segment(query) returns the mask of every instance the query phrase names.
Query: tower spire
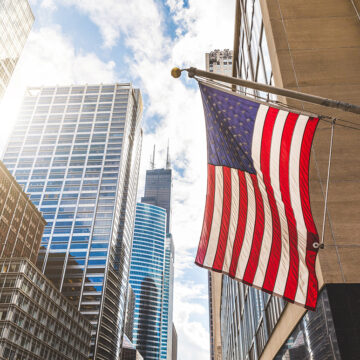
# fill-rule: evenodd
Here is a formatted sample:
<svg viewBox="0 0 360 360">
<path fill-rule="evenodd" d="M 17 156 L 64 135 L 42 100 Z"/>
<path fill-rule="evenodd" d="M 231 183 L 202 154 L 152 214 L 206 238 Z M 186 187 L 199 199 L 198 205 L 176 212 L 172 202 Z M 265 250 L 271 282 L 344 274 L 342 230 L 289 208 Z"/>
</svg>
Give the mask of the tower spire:
<svg viewBox="0 0 360 360">
<path fill-rule="evenodd" d="M 169 141 L 168 139 L 167 152 L 166 165 L 166 169 L 170 169 L 171 167 L 171 163 L 169 149 Z"/>
<path fill-rule="evenodd" d="M 153 170 L 155 167 L 155 144 L 154 144 L 152 157 L 150 159 L 150 168 Z"/>
</svg>

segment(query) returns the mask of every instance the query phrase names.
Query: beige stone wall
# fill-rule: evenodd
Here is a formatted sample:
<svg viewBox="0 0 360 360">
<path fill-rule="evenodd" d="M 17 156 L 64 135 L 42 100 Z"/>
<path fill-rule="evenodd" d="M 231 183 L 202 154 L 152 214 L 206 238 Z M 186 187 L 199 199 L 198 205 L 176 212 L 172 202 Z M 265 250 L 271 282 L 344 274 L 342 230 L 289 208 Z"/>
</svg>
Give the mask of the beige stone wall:
<svg viewBox="0 0 360 360">
<path fill-rule="evenodd" d="M 360 21 L 351 0 L 261 0 L 276 85 L 360 105 Z M 335 130 L 331 172 L 327 223 L 325 235 L 325 249 L 320 252 L 320 264 L 325 282 L 359 282 L 360 265 L 358 268 L 355 253 L 360 256 L 360 195 L 359 191 L 360 179 L 360 158 L 357 154 L 360 144 L 360 131 L 336 126 Z M 321 121 L 316 133 L 311 161 L 311 197 L 313 213 L 319 233 L 321 233 L 325 189 L 328 161 L 330 134 L 330 125 Z M 298 107 L 349 120 L 360 124 L 360 116 L 335 110 L 292 101 L 287 102 Z"/>
<path fill-rule="evenodd" d="M 356 8 L 360 12 L 360 0 L 260 0 L 274 75 L 274 79 L 277 86 L 317 95 L 360 105 L 360 21 Z M 360 277 L 360 174 L 360 131 L 336 126 L 335 128 L 325 236 L 325 249 L 320 250 L 317 267 L 321 287 L 324 283 L 360 283 Z M 310 190 L 312 209 L 318 231 L 321 236 L 324 201 L 328 162 L 330 134 L 330 124 L 321 121 L 315 136 L 310 167 Z M 262 359 L 271 359 L 288 336 L 304 312 L 293 305 L 288 305 L 263 354 Z M 360 116 L 331 109 L 288 100 L 288 103 L 304 109 L 349 120 L 360 125 Z"/>
<path fill-rule="evenodd" d="M 215 272 L 211 272 L 211 287 L 212 309 L 211 309 L 213 317 L 213 323 L 214 359 L 217 360 L 222 360 L 221 335 L 221 323 L 220 319 L 221 303 L 222 276 L 222 274 Z"/>
</svg>

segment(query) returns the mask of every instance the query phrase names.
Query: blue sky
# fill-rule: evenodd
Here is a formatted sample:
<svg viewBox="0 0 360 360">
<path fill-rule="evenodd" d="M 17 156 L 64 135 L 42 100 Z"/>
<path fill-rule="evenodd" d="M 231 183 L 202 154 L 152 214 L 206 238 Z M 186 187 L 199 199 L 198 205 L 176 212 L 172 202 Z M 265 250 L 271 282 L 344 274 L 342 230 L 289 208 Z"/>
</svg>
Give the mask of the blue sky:
<svg viewBox="0 0 360 360">
<path fill-rule="evenodd" d="M 6 94 L 0 105 L 0 116 L 3 131 L 0 135 L 0 151 L 4 148 L 26 86 L 65 84 L 131 82 L 141 89 L 144 101 L 144 114 L 143 118 L 144 138 L 139 190 L 139 197 L 143 192 L 144 178 L 154 143 L 157 149 L 156 166 L 164 167 L 166 158 L 166 147 L 169 139 L 172 162 L 174 170 L 172 228 L 175 246 L 174 322 L 178 333 L 178 360 L 209 359 L 207 271 L 194 266 L 194 260 L 202 223 L 206 186 L 206 148 L 201 99 L 195 81 L 182 76 L 181 80 L 172 79 L 169 72 L 173 66 L 185 67 L 190 66 L 205 68 L 205 53 L 214 49 L 232 48 L 233 39 L 235 0 L 131 0 L 29 0 L 36 19 L 31 33 Z"/>
</svg>

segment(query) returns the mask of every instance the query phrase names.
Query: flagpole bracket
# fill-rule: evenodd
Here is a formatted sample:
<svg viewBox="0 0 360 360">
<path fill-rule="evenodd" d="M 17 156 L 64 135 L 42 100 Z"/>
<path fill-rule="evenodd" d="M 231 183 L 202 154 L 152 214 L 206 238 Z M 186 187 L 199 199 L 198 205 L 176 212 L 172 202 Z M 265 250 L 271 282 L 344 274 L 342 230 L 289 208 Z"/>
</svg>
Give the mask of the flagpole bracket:
<svg viewBox="0 0 360 360">
<path fill-rule="evenodd" d="M 194 78 L 196 74 L 196 68 L 192 67 L 188 68 L 190 69 L 186 69 L 188 72 L 188 77 L 190 78 Z"/>
<path fill-rule="evenodd" d="M 314 242 L 312 246 L 313 246 L 314 249 L 324 249 L 324 243 Z"/>
</svg>

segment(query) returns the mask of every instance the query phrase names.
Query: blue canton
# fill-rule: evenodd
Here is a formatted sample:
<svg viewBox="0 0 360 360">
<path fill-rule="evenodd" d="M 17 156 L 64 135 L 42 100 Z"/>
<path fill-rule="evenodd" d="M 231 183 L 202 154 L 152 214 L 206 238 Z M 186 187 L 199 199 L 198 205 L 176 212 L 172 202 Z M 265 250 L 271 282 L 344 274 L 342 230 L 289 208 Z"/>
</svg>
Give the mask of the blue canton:
<svg viewBox="0 0 360 360">
<path fill-rule="evenodd" d="M 218 90 L 200 83 L 200 88 L 203 101 L 207 132 L 208 163 L 213 165 L 220 166 L 225 166 L 238 169 L 250 173 L 256 174 L 251 156 L 252 140 L 256 115 L 259 107 L 258 103 Z"/>
</svg>

